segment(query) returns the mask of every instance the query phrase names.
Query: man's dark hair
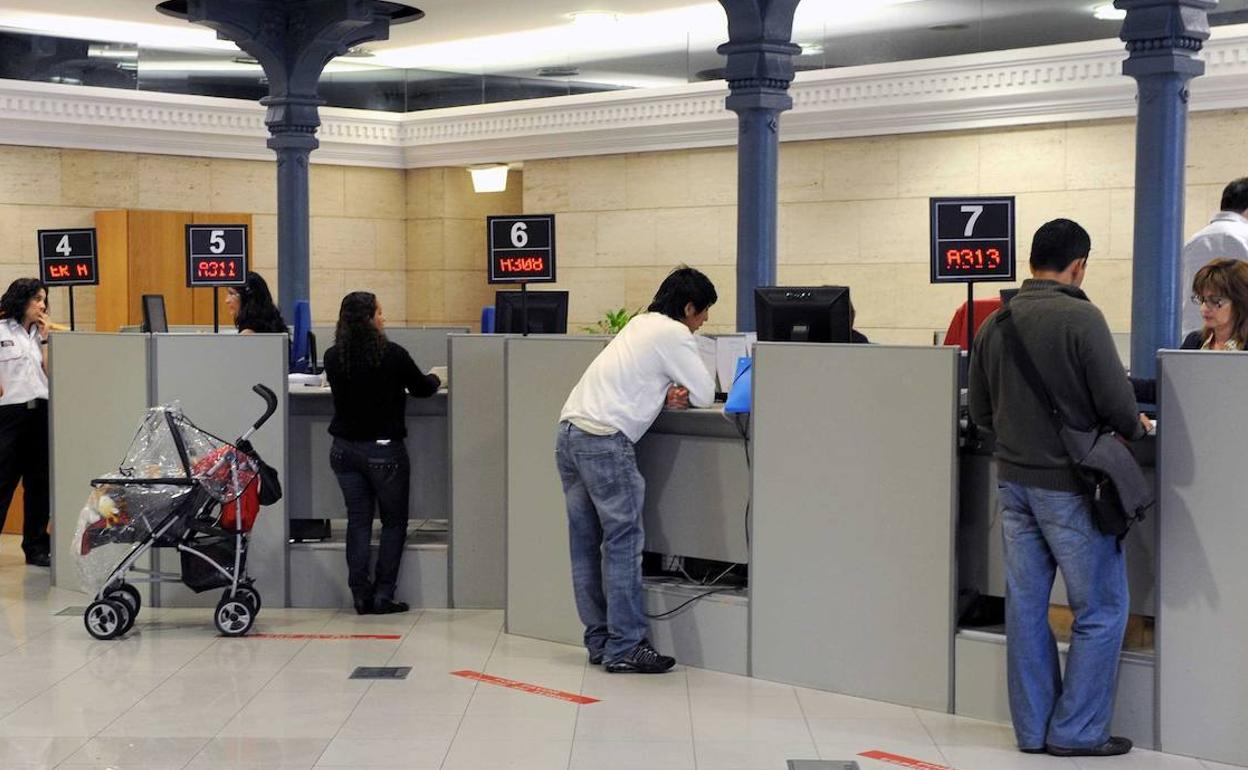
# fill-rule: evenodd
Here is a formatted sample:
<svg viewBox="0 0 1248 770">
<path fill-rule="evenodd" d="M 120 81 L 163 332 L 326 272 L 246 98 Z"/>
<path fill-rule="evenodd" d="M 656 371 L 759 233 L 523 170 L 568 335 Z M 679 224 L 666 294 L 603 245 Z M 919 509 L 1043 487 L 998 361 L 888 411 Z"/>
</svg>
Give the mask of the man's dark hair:
<svg viewBox="0 0 1248 770">
<path fill-rule="evenodd" d="M 46 286 L 38 278 L 20 278 L 13 281 L 0 298 L 0 318 L 11 319 L 20 323 L 24 322 L 26 310 L 31 301 L 35 298 L 40 290 L 46 290 Z"/>
<path fill-rule="evenodd" d="M 1231 182 L 1224 188 L 1221 199 L 1221 210 L 1241 213 L 1248 209 L 1248 177 L 1237 179 Z"/>
<path fill-rule="evenodd" d="M 1030 265 L 1033 270 L 1042 271 L 1062 272 L 1075 260 L 1087 258 L 1090 251 L 1090 237 L 1086 230 L 1076 222 L 1068 219 L 1056 219 L 1046 223 L 1037 230 L 1032 241 L 1030 256 Z"/>
<path fill-rule="evenodd" d="M 684 321 L 686 304 L 692 303 L 698 314 L 716 302 L 718 298 L 713 284 L 705 274 L 693 268 L 683 265 L 673 270 L 662 282 L 647 310 L 651 312 L 658 312 L 678 321 Z"/>
</svg>

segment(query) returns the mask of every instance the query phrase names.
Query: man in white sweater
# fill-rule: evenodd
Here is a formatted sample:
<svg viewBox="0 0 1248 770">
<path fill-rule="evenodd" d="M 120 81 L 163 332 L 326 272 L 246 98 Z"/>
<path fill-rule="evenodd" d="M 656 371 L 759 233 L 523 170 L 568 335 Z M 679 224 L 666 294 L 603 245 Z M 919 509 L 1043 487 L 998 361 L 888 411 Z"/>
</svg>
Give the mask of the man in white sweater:
<svg viewBox="0 0 1248 770">
<path fill-rule="evenodd" d="M 636 464 L 634 446 L 665 407 L 711 406 L 715 383 L 700 359 L 693 334 L 705 321 L 718 296 L 711 281 L 701 272 L 682 265 L 666 277 L 646 312 L 634 317 L 590 365 L 566 401 L 561 413 L 555 453 L 566 499 L 574 593 L 590 661 L 613 673 L 663 673 L 676 664 L 673 657 L 659 654 L 648 641 L 648 624 L 644 612 L 641 566 L 644 537 L 642 518 L 645 484 Z"/>
</svg>

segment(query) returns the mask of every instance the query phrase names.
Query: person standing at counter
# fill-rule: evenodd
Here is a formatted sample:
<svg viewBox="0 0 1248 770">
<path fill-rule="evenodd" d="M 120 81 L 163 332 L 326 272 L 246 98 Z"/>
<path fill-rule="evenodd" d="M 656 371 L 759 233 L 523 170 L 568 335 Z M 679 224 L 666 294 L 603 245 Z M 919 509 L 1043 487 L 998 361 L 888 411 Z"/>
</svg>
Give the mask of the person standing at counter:
<svg viewBox="0 0 1248 770">
<path fill-rule="evenodd" d="M 47 314 L 47 289 L 39 279 L 21 278 L 12 282 L 0 298 L 0 451 L 0 513 L 8 510 L 19 481 L 24 485 L 24 517 L 22 547 L 27 565 L 50 567 L 50 538 L 47 531 L 49 520 L 49 441 L 48 409 L 49 387 L 46 353 L 51 322 Z"/>
<path fill-rule="evenodd" d="M 644 612 L 642 573 L 644 481 L 637 466 L 634 447 L 664 407 L 711 406 L 714 396 L 714 382 L 699 356 L 693 334 L 702 326 L 718 296 L 711 281 L 703 273 L 684 265 L 665 277 L 647 311 L 634 317 L 589 366 L 562 407 L 556 442 L 556 459 L 566 500 L 574 595 L 591 664 L 605 663 L 606 671 L 614 673 L 662 673 L 674 667 L 675 659 L 657 652 L 648 640 L 648 624 Z"/>
<path fill-rule="evenodd" d="M 247 271 L 245 285 L 227 288 L 226 305 L 233 315 L 236 328 L 240 334 L 261 333 L 288 333 L 288 328 L 274 302 L 266 281 L 260 274 Z"/>
<path fill-rule="evenodd" d="M 1024 752 L 1069 756 L 1123 755 L 1133 747 L 1129 739 L 1109 736 L 1120 651 L 1128 616 L 1128 587 L 1124 554 L 1114 536 L 1102 534 L 1094 525 L 1089 495 L 1059 437 L 1052 416 L 1013 358 L 998 311 L 986 320 L 975 338 L 970 365 L 968 404 L 972 421 L 994 433 L 1005 551 L 1008 693 L 1018 747 Z M 1033 278 L 1024 282 L 1008 308 L 1020 341 L 1034 362 L 1064 419 L 1074 427 L 1108 426 L 1127 439 L 1142 438 L 1147 424 L 1137 413 L 1132 388 L 1119 361 L 1107 322 L 1080 288 L 1089 263 L 1090 237 L 1078 223 L 1060 218 L 1042 225 L 1032 240 L 1030 262 Z M 1061 569 L 1075 617 L 1064 679 L 1060 671 L 1057 646 L 1048 620 L 1049 600 L 1057 568 Z"/>
<path fill-rule="evenodd" d="M 434 395 L 442 383 L 436 375 L 422 373 L 405 349 L 385 338 L 383 310 L 374 293 L 354 292 L 342 298 L 334 345 L 325 352 L 324 362 L 335 411 L 328 430 L 333 437 L 330 460 L 347 508 L 346 557 L 354 606 L 358 614 L 386 614 L 406 611 L 409 605 L 394 598 L 407 531 L 411 464 L 406 447 L 406 395 L 422 398 Z M 372 523 L 375 510 L 379 510 L 382 525 L 375 579 L 369 577 Z"/>
<path fill-rule="evenodd" d="M 1221 258 L 1248 260 L 1248 176 L 1230 182 L 1223 190 L 1220 203 L 1220 210 L 1207 226 L 1192 236 L 1183 247 L 1181 259 L 1183 272 L 1182 276 L 1183 286 L 1191 285 L 1199 269 L 1211 260 Z M 1183 313 L 1183 329 L 1197 329 L 1201 320 L 1198 307 L 1186 307 Z"/>
</svg>

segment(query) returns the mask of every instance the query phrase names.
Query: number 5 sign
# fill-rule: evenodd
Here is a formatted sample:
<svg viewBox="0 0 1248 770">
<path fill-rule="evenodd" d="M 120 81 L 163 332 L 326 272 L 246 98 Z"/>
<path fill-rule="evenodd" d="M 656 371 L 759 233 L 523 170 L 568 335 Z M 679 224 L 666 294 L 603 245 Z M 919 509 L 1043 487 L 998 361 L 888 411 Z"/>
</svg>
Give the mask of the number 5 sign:
<svg viewBox="0 0 1248 770">
<path fill-rule="evenodd" d="M 523 216 L 487 216 L 488 267 L 487 278 L 489 283 L 526 283 L 555 281 L 555 234 L 554 215 L 527 215 Z"/>
<path fill-rule="evenodd" d="M 1013 281 L 1015 277 L 1015 234 L 1014 197 L 931 198 L 931 283 L 962 283 L 982 281 Z"/>
<path fill-rule="evenodd" d="M 187 283 L 188 287 L 205 287 L 238 286 L 245 284 L 248 267 L 248 229 L 246 225 L 195 225 L 186 225 Z"/>
</svg>

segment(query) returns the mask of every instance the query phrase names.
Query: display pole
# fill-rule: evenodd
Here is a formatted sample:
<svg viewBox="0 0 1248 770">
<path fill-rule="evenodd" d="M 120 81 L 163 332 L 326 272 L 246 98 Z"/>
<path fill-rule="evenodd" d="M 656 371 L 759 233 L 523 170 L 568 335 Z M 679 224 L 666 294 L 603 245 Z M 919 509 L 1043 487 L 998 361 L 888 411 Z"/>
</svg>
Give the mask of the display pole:
<svg viewBox="0 0 1248 770">
<path fill-rule="evenodd" d="M 966 313 L 967 335 L 967 348 L 966 346 L 968 361 L 972 349 L 975 329 L 974 323 L 973 290 L 974 282 L 972 281 L 967 283 L 967 309 Z"/>
<path fill-rule="evenodd" d="M 219 288 L 215 285 L 213 288 L 213 334 L 219 334 Z"/>
<path fill-rule="evenodd" d="M 527 301 L 527 283 L 522 281 L 520 285 L 521 289 L 522 321 L 522 336 L 528 336 L 529 332 L 529 325 Z"/>
<path fill-rule="evenodd" d="M 69 308 L 70 328 L 71 332 L 75 330 L 75 314 L 74 293 L 74 289 L 73 285 L 68 286 Z"/>
</svg>

